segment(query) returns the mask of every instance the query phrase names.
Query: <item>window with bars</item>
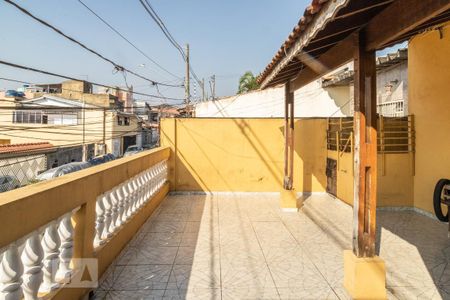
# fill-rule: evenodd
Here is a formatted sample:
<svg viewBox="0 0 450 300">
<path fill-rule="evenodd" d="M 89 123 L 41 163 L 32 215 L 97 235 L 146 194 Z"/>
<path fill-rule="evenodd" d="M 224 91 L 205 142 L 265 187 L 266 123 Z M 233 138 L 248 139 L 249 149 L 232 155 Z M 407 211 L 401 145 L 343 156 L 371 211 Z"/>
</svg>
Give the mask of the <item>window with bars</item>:
<svg viewBox="0 0 450 300">
<path fill-rule="evenodd" d="M 12 120 L 13 123 L 26 124 L 43 124 L 66 125 L 73 125 L 80 124 L 80 120 L 78 112 L 50 112 L 36 111 L 28 110 L 24 111 L 16 110 L 18 111 L 13 111 Z"/>
</svg>

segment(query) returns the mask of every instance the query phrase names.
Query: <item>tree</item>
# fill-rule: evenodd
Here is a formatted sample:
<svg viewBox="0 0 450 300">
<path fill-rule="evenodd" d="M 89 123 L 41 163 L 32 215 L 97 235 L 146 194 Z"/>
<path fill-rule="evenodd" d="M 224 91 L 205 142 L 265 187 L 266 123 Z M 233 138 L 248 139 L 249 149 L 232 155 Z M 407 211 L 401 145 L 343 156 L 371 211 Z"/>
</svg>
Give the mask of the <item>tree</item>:
<svg viewBox="0 0 450 300">
<path fill-rule="evenodd" d="M 239 85 L 238 94 L 246 93 L 247 92 L 258 89 L 259 87 L 258 82 L 257 84 L 257 79 L 253 74 L 251 71 L 247 71 L 240 79 L 239 81 Z"/>
</svg>

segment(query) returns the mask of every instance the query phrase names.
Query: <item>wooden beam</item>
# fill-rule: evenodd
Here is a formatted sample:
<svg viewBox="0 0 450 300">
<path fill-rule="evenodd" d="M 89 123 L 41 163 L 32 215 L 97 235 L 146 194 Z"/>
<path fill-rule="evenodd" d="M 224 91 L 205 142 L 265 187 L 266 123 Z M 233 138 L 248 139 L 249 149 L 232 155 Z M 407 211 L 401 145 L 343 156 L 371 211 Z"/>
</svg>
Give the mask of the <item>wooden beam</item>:
<svg viewBox="0 0 450 300">
<path fill-rule="evenodd" d="M 370 20 L 365 29 L 365 34 L 367 38 L 366 46 L 366 50 L 377 50 L 390 42 L 400 37 L 418 26 L 444 12 L 450 8 L 450 0 L 397 0 L 380 13 Z"/>
<path fill-rule="evenodd" d="M 376 102 L 376 74 L 375 51 L 366 51 L 365 39 L 364 32 L 360 32 L 358 35 L 354 35 L 354 67 L 355 71 L 354 88 L 354 132 L 355 136 L 354 163 L 354 197 L 353 250 L 356 256 L 361 257 L 375 257 L 376 226 L 377 186 L 377 125 Z"/>
<path fill-rule="evenodd" d="M 329 50 L 318 58 L 317 61 L 329 71 L 331 71 L 353 59 L 353 54 L 351 50 L 354 44 L 354 38 L 351 34 L 350 36 L 343 40 L 338 44 L 334 46 Z M 321 77 L 325 73 L 318 73 L 310 68 L 306 68 L 292 81 L 291 88 L 292 92 L 313 81 Z"/>
<path fill-rule="evenodd" d="M 365 45 L 367 51 L 378 50 L 398 39 L 422 24 L 432 19 L 450 9 L 450 2 L 447 0 L 396 0 L 380 13 L 370 20 L 364 28 L 366 40 Z M 328 71 L 335 69 L 353 59 L 352 50 L 352 35 L 342 40 L 318 58 L 317 62 L 325 66 Z M 310 68 L 304 68 L 292 82 L 290 90 L 294 91 L 322 76 L 327 72 L 315 71 Z"/>
<path fill-rule="evenodd" d="M 284 163 L 284 176 L 283 185 L 284 189 L 288 190 L 292 190 L 293 186 L 293 181 L 294 147 L 294 96 L 290 89 L 290 80 L 285 85 L 285 119 L 284 117 L 285 125 L 285 140 Z"/>
</svg>

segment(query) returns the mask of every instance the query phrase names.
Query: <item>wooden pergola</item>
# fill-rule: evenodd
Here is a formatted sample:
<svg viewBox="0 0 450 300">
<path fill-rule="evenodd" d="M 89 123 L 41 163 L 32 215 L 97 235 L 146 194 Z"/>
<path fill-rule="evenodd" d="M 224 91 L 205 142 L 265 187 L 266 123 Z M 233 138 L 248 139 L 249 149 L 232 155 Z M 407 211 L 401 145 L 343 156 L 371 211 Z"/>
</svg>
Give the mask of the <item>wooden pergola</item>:
<svg viewBox="0 0 450 300">
<path fill-rule="evenodd" d="M 376 66 L 375 51 L 407 40 L 417 34 L 444 22 L 450 20 L 450 0 L 313 0 L 301 19 L 273 59 L 260 76 L 258 81 L 263 89 L 281 84 L 285 84 L 285 120 L 286 140 L 284 189 L 292 189 L 293 162 L 294 110 L 293 92 L 350 61 L 354 61 L 355 76 L 354 83 L 354 135 L 355 139 L 354 154 L 354 207 L 353 252 L 356 257 L 375 258 L 377 190 L 377 138 L 376 89 Z"/>
</svg>

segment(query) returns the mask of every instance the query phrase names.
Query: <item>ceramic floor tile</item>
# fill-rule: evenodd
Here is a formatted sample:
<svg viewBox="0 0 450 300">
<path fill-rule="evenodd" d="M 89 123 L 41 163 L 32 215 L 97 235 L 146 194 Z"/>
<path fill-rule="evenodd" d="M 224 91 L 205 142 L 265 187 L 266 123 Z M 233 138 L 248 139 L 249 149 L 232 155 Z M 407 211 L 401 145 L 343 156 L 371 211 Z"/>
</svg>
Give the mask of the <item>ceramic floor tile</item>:
<svg viewBox="0 0 450 300">
<path fill-rule="evenodd" d="M 188 289 L 190 290 L 182 289 L 170 289 L 166 290 L 165 294 L 163 299 L 178 300 L 221 300 L 221 289 L 207 289 L 199 288 L 197 289 Z"/>
<path fill-rule="evenodd" d="M 165 290 L 161 289 L 162 290 L 149 290 L 127 291 L 109 291 L 105 299 L 110 300 L 159 300 L 163 299 L 164 294 Z"/>
<path fill-rule="evenodd" d="M 206 245 L 202 246 L 198 245 L 194 247 L 180 247 L 175 260 L 175 264 L 190 265 L 194 263 L 210 263 L 213 261 L 219 262 L 219 250 L 213 245 Z"/>
<path fill-rule="evenodd" d="M 201 194 L 183 195 L 169 195 L 156 210 L 111 265 L 102 277 L 94 294 L 97 298 L 118 299 L 281 299 L 351 299 L 343 287 L 343 250 L 352 248 L 352 207 L 324 194 L 314 194 L 305 198 L 303 208 L 297 213 L 286 213 L 279 210 L 279 194 L 231 193 L 206 195 Z M 386 262 L 388 299 L 450 299 L 450 245 L 447 238 L 447 225 L 411 211 L 379 211 L 377 213 L 381 257 Z"/>
<path fill-rule="evenodd" d="M 338 300 L 340 299 L 335 293 L 329 286 L 319 287 L 312 288 L 277 288 L 280 295 L 280 299 L 284 300 L 291 299 L 297 299 L 314 300 L 318 299 L 325 300 L 333 299 L 334 300 Z"/>
<path fill-rule="evenodd" d="M 97 290 L 102 291 L 107 291 L 111 289 L 114 283 L 119 277 L 124 268 L 124 266 L 119 266 L 111 265 L 105 272 L 99 280 Z"/>
<path fill-rule="evenodd" d="M 169 283 L 166 289 L 203 289 L 220 288 L 220 265 L 216 262 L 212 262 L 210 263 L 198 263 L 191 265 L 174 265 L 169 279 Z"/>
<path fill-rule="evenodd" d="M 245 288 L 252 289 L 256 290 L 269 287 L 276 288 L 269 270 L 265 263 L 257 264 L 253 264 L 229 265 L 222 262 L 221 266 L 222 286 L 223 288 L 236 289 Z"/>
<path fill-rule="evenodd" d="M 129 256 L 127 265 L 134 265 L 157 264 L 173 264 L 178 251 L 178 247 L 145 247 L 141 246 L 143 247 L 134 248 L 125 254 Z"/>
<path fill-rule="evenodd" d="M 222 291 L 222 300 L 231 300 L 252 299 L 260 299 L 269 300 L 280 299 L 279 293 L 276 288 L 270 287 L 259 287 L 255 288 L 234 288 L 236 289 L 224 288 Z"/>
<path fill-rule="evenodd" d="M 183 233 L 170 232 L 168 233 L 147 233 L 145 237 L 142 240 L 140 244 L 141 247 L 178 247 L 180 244 L 182 239 Z"/>
<path fill-rule="evenodd" d="M 186 223 L 187 222 L 171 221 L 155 221 L 153 222 L 144 224 L 146 233 L 147 232 L 160 233 L 182 233 L 184 230 Z"/>
<path fill-rule="evenodd" d="M 134 265 L 130 266 L 125 266 L 123 270 L 117 279 L 112 286 L 112 290 L 127 291 L 145 290 L 158 289 L 166 289 L 169 278 L 170 273 L 172 266 L 170 265 Z"/>
<path fill-rule="evenodd" d="M 183 233 L 182 238 L 180 243 L 180 247 L 194 247 L 197 245 L 202 246 L 207 245 L 211 245 L 211 247 L 219 247 L 219 234 L 218 230 L 215 230 L 211 232 L 194 233 L 188 232 Z"/>
</svg>

